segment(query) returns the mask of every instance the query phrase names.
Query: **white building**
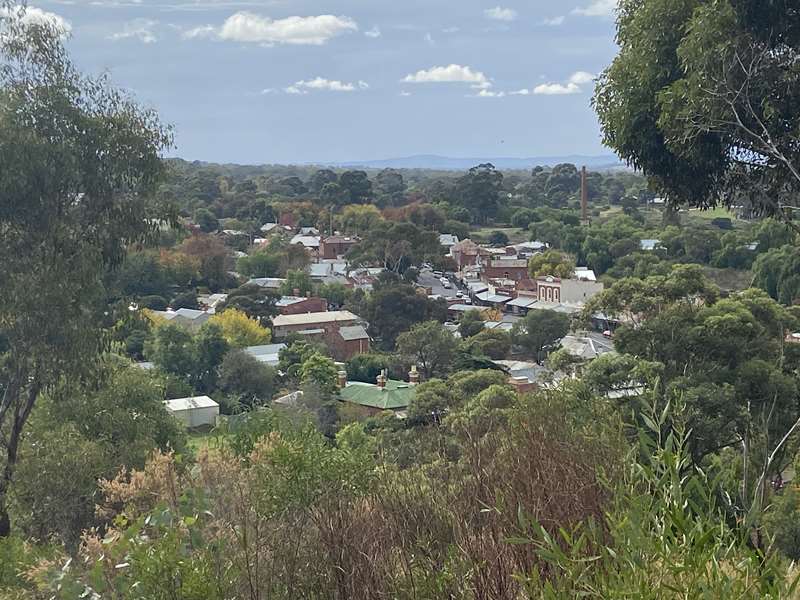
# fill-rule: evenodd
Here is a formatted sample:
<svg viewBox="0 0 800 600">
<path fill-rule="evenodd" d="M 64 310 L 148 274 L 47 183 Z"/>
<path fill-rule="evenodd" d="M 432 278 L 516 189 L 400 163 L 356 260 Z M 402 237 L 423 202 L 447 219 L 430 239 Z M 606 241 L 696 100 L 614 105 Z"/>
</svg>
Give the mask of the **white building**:
<svg viewBox="0 0 800 600">
<path fill-rule="evenodd" d="M 169 412 L 188 428 L 193 428 L 203 426 L 215 426 L 219 412 L 219 405 L 214 400 L 207 396 L 198 396 L 168 400 L 164 401 L 165 406 Z"/>
</svg>

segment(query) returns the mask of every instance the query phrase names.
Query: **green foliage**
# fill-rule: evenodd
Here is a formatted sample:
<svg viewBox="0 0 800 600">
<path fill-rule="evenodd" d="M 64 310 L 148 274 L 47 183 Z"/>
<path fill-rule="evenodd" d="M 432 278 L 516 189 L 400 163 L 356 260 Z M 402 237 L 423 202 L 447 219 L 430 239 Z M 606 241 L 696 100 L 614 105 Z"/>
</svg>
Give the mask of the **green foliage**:
<svg viewBox="0 0 800 600">
<path fill-rule="evenodd" d="M 566 278 L 570 278 L 574 271 L 575 266 L 574 262 L 562 253 L 555 250 L 549 250 L 545 252 L 534 256 L 528 262 L 529 271 L 532 277 L 547 276 L 552 276 Z"/>
<path fill-rule="evenodd" d="M 773 298 L 784 304 L 796 303 L 800 296 L 800 247 L 787 245 L 780 248 L 772 249 L 758 257 L 753 267 L 754 279 L 754 284 L 764 290 Z"/>
<path fill-rule="evenodd" d="M 203 232 L 208 233 L 216 232 L 219 228 L 219 222 L 215 215 L 209 210 L 204 208 L 200 208 L 194 212 L 194 220 L 197 225 Z"/>
<path fill-rule="evenodd" d="M 212 323 L 206 323 L 195 336 L 178 325 L 166 324 L 157 327 L 145 346 L 145 354 L 163 373 L 176 376 L 188 383 L 197 391 L 207 393 L 213 389 L 216 383 L 217 369 L 229 347 L 223 335 L 222 328 Z"/>
<path fill-rule="evenodd" d="M 176 296 L 170 304 L 173 309 L 177 310 L 181 308 L 198 309 L 199 307 L 197 296 L 194 291 L 187 291 Z"/>
<path fill-rule="evenodd" d="M 484 223 L 495 216 L 500 206 L 500 192 L 503 180 L 503 174 L 495 169 L 492 164 L 482 164 L 471 168 L 465 175 L 460 178 L 457 184 L 458 196 L 458 203 L 469 212 L 472 223 Z"/>
<path fill-rule="evenodd" d="M 375 353 L 364 353 L 352 357 L 346 364 L 346 372 L 349 381 L 358 381 L 366 383 L 375 383 L 378 376 L 384 369 L 389 369 L 394 361 L 394 357 L 387 355 Z"/>
<path fill-rule="evenodd" d="M 333 360 L 317 353 L 313 353 L 302 361 L 299 372 L 300 381 L 304 384 L 312 384 L 318 388 L 324 395 L 329 396 L 333 395 L 336 391 L 338 382 L 338 369 Z"/>
<path fill-rule="evenodd" d="M 280 298 L 280 294 L 271 290 L 266 289 L 254 284 L 242 286 L 231 291 L 225 300 L 217 308 L 218 313 L 223 312 L 227 309 L 231 308 L 242 312 L 249 317 L 257 319 L 262 326 L 266 327 L 273 316 L 278 314 L 277 302 Z"/>
<path fill-rule="evenodd" d="M 235 398 L 237 403 L 249 407 L 269 401 L 276 390 L 276 371 L 271 367 L 261 363 L 254 357 L 241 350 L 231 350 L 225 356 L 219 367 L 219 388 L 226 396 Z"/>
<path fill-rule="evenodd" d="M 453 362 L 457 346 L 457 342 L 451 333 L 440 323 L 436 321 L 428 321 L 412 326 L 410 330 L 398 336 L 397 341 L 397 349 L 400 355 L 407 357 L 412 363 L 419 366 L 423 377 L 427 379 L 443 376 L 447 374 Z"/>
<path fill-rule="evenodd" d="M 459 322 L 459 332 L 463 340 L 464 339 L 468 339 L 484 330 L 484 320 L 481 311 L 477 309 L 472 309 L 463 313 Z"/>
<path fill-rule="evenodd" d="M 395 222 L 383 221 L 372 227 L 365 233 L 361 242 L 351 249 L 347 257 L 350 264 L 368 266 L 381 265 L 393 273 L 402 274 L 409 266 L 418 266 L 425 262 L 441 255 L 441 249 L 436 232 L 422 228 L 410 222 Z"/>
<path fill-rule="evenodd" d="M 619 55 L 600 77 L 594 101 L 604 134 L 604 142 L 628 162 L 646 174 L 659 190 L 666 192 L 672 200 L 696 206 L 733 205 L 745 197 L 753 201 L 755 210 L 790 220 L 794 217 L 782 205 L 797 206 L 795 200 L 800 183 L 792 158 L 798 115 L 793 108 L 798 100 L 797 73 L 792 65 L 800 52 L 794 19 L 786 19 L 789 4 L 782 1 L 767 3 L 765 12 L 757 13 L 751 3 L 727 0 L 710 4 L 698 1 L 628 0 L 621 3 L 617 28 Z"/>
<path fill-rule="evenodd" d="M 497 247 L 501 247 L 505 246 L 509 244 L 509 239 L 507 234 L 501 231 L 496 230 L 491 232 L 488 238 L 488 243 L 493 246 Z"/>
<path fill-rule="evenodd" d="M 434 301 L 421 294 L 411 285 L 395 283 L 377 284 L 368 299 L 365 309 L 358 314 L 366 318 L 369 323 L 369 330 L 372 337 L 377 339 L 381 348 L 387 350 L 392 350 L 399 335 L 410 330 L 413 325 L 430 320 L 444 321 L 446 317 L 446 306 L 443 301 Z"/>
<path fill-rule="evenodd" d="M 563 313 L 547 310 L 531 310 L 524 319 L 514 324 L 511 334 L 514 344 L 521 346 L 538 358 L 541 353 L 545 348 L 563 337 L 568 333 L 570 325 L 569 317 Z"/>
<path fill-rule="evenodd" d="M 286 280 L 281 284 L 280 293 L 284 295 L 295 295 L 304 296 L 312 292 L 314 288 L 314 284 L 310 276 L 306 271 L 293 270 L 286 273 Z"/>
<path fill-rule="evenodd" d="M 334 283 L 323 284 L 317 287 L 315 295 L 318 297 L 325 298 L 329 305 L 340 308 L 345 305 L 352 295 L 352 289 L 341 283 L 332 282 Z"/>
<path fill-rule="evenodd" d="M 12 488 L 13 508 L 17 528 L 27 536 L 43 540 L 53 538 L 67 545 L 70 550 L 75 550 L 84 530 L 104 522 L 94 513 L 99 493 L 97 482 L 103 478 L 113 478 L 121 468 L 142 468 L 153 449 L 185 451 L 186 438 L 181 428 L 163 406 L 164 393 L 161 382 L 152 374 L 133 367 L 112 363 L 98 387 L 88 388 L 72 385 L 59 389 L 36 409 L 22 445 L 16 479 Z"/>
<path fill-rule="evenodd" d="M 715 484 L 701 471 L 693 466 L 688 449 L 687 434 L 680 428 L 664 433 L 671 411 L 669 407 L 662 411 L 652 408 L 644 411 L 646 427 L 639 434 L 640 446 L 631 451 L 622 480 L 614 489 L 614 502 L 603 523 L 595 521 L 551 531 L 535 522 L 530 529 L 532 534 L 515 539 L 514 543 L 531 543 L 546 566 L 543 577 L 538 571 L 527 579 L 528 596 L 537 598 L 594 597 L 705 597 L 774 598 L 791 597 L 795 594 L 796 580 L 786 574 L 779 560 L 770 554 L 766 556 L 750 546 L 748 532 L 732 529 L 727 525 L 721 508 L 716 503 Z"/>
<path fill-rule="evenodd" d="M 493 330 L 483 330 L 467 340 L 466 345 L 470 353 L 479 355 L 483 355 L 493 360 L 502 360 L 506 358 L 511 350 L 512 340 L 511 334 L 506 331 L 497 329 Z"/>
</svg>

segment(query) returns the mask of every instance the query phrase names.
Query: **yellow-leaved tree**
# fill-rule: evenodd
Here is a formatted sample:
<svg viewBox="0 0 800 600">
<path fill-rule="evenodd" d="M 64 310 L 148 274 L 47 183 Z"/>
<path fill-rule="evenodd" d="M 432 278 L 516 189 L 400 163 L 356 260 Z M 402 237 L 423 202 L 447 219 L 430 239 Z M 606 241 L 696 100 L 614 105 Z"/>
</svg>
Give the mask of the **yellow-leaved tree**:
<svg viewBox="0 0 800 600">
<path fill-rule="evenodd" d="M 222 328 L 223 336 L 230 346 L 234 348 L 241 348 L 269 343 L 271 339 L 271 334 L 270 330 L 260 325 L 257 319 L 248 317 L 244 312 L 234 309 L 228 309 L 211 317 L 210 322 L 217 324 Z"/>
</svg>

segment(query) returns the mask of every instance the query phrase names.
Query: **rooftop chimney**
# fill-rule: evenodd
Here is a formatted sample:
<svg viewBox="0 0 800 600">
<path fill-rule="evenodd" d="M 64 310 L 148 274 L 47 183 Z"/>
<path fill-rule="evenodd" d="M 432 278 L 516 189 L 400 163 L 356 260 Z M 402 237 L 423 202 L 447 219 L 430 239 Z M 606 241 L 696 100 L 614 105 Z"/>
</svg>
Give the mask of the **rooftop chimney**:
<svg viewBox="0 0 800 600">
<path fill-rule="evenodd" d="M 338 387 L 341 389 L 345 388 L 347 384 L 347 375 L 346 371 L 339 371 L 338 374 Z"/>
<path fill-rule="evenodd" d="M 386 371 L 385 369 L 380 371 L 380 373 L 377 378 L 377 386 L 382 389 L 385 388 L 387 378 L 386 375 Z"/>
<path fill-rule="evenodd" d="M 584 165 L 581 170 L 581 208 L 582 220 L 583 224 L 588 224 L 589 219 L 588 216 L 588 196 L 587 175 L 586 168 Z"/>
<path fill-rule="evenodd" d="M 416 385 L 420 382 L 420 377 L 416 365 L 412 365 L 410 371 L 408 375 L 409 379 L 409 383 L 412 385 Z"/>
</svg>

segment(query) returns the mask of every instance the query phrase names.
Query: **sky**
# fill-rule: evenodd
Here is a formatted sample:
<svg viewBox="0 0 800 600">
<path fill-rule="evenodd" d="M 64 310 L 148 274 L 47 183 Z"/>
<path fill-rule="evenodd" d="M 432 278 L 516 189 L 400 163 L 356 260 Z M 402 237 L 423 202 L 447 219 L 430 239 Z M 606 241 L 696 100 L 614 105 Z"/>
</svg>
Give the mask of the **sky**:
<svg viewBox="0 0 800 600">
<path fill-rule="evenodd" d="M 602 146 L 597 120 L 590 106 L 593 79 L 615 56 L 613 12 L 616 0 L 501 0 L 403 0 L 29 0 L 28 18 L 57 19 L 70 33 L 68 46 L 76 63 L 88 73 L 108 72 L 115 84 L 130 91 L 141 104 L 157 109 L 164 121 L 174 126 L 176 146 L 169 153 L 191 160 L 245 163 L 305 163 L 392 158 L 420 154 L 435 154 L 457 157 L 520 157 L 610 153 Z"/>
</svg>

